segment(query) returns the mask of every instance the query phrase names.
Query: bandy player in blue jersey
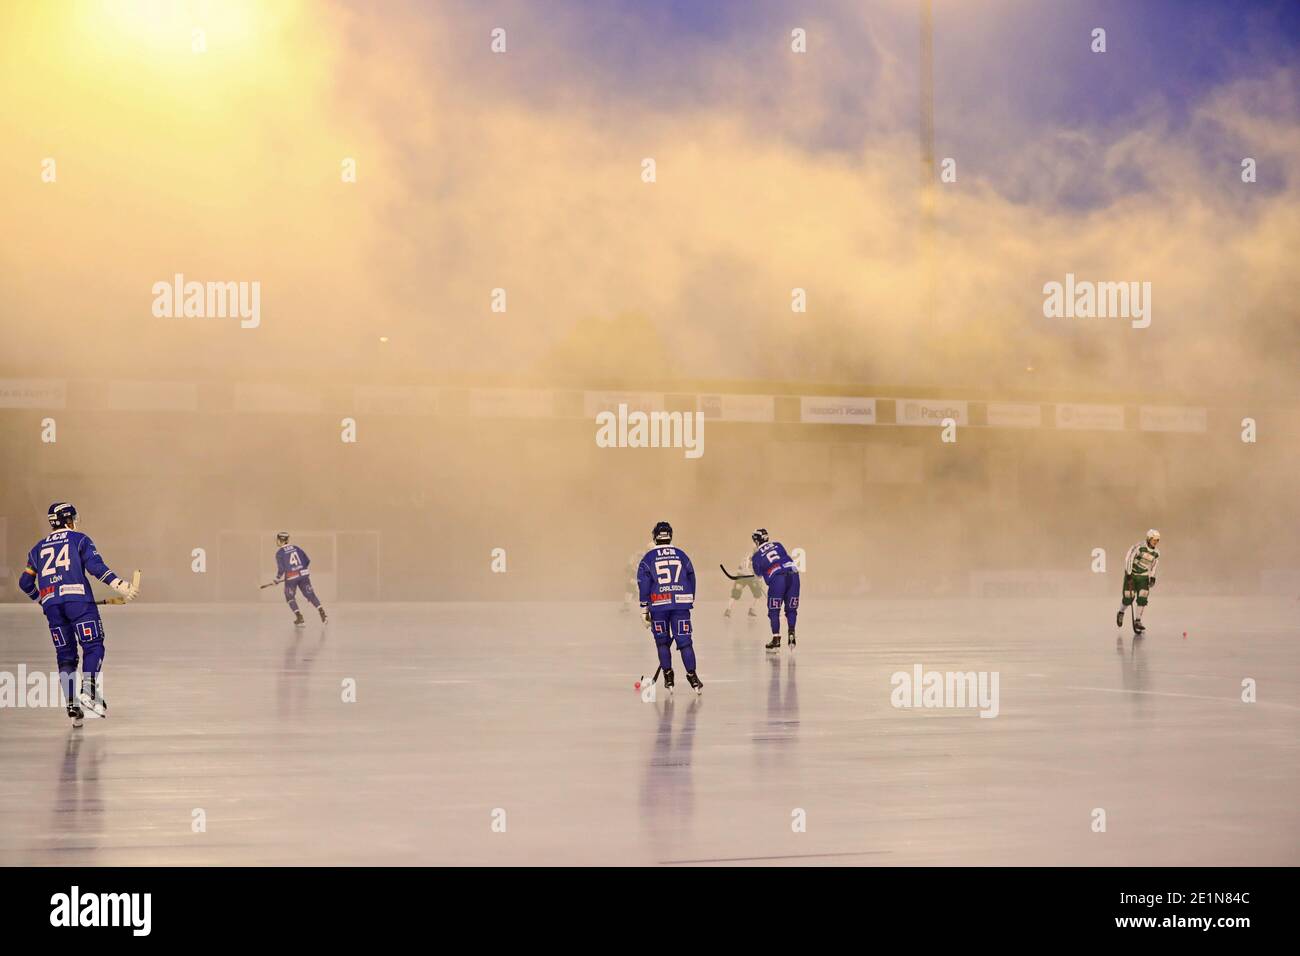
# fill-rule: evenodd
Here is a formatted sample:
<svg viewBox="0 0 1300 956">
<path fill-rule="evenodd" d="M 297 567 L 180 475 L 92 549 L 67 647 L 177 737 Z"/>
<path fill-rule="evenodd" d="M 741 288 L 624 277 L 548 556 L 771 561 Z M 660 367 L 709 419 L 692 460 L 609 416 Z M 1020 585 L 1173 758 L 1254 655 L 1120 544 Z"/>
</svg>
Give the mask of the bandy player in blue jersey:
<svg viewBox="0 0 1300 956">
<path fill-rule="evenodd" d="M 772 639 L 765 647 L 769 650 L 779 650 L 781 645 L 780 624 L 781 607 L 784 602 L 788 629 L 789 644 L 792 650 L 796 645 L 795 627 L 799 603 L 800 577 L 795 563 L 781 543 L 769 540 L 767 529 L 758 529 L 750 536 L 757 548 L 751 558 L 752 570 L 765 581 L 767 588 L 769 617 L 772 630 Z"/>
<path fill-rule="evenodd" d="M 18 586 L 31 600 L 39 602 L 47 619 L 55 649 L 61 684 L 67 703 L 67 713 L 75 726 L 81 726 L 85 713 L 83 707 L 99 717 L 107 717 L 107 704 L 102 696 L 98 680 L 104 657 L 104 630 L 87 576 L 106 582 L 127 603 L 137 596 L 136 588 L 108 568 L 89 536 L 76 529 L 78 510 L 69 502 L 55 502 L 46 515 L 53 532 L 30 549 Z M 82 682 L 80 698 L 74 695 L 78 662 L 78 644 L 81 648 Z"/>
<path fill-rule="evenodd" d="M 690 614 L 694 603 L 695 587 L 695 574 L 692 563 L 684 551 L 671 545 L 674 530 L 668 522 L 660 521 L 653 527 L 652 538 L 655 546 L 642 557 L 637 570 L 640 603 L 655 640 L 665 688 L 671 693 L 674 686 L 671 646 L 674 641 L 687 671 L 687 680 L 697 694 L 702 693 L 703 684 L 697 675 Z"/>
<path fill-rule="evenodd" d="M 305 626 L 305 621 L 296 601 L 296 592 L 300 590 L 306 598 L 318 611 L 322 624 L 327 622 L 326 612 L 315 593 L 310 581 L 309 574 L 310 558 L 301 547 L 289 543 L 289 533 L 281 532 L 277 534 L 278 549 L 276 553 L 277 573 L 274 583 L 284 582 L 284 598 L 295 615 L 294 626 Z"/>
</svg>

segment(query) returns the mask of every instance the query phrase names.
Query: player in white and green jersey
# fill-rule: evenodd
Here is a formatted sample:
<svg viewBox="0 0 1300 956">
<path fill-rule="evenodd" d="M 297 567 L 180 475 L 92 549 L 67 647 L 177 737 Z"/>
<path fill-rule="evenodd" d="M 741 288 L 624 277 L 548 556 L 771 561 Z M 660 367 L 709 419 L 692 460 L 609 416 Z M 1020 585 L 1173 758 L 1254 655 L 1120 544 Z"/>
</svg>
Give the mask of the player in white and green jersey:
<svg viewBox="0 0 1300 956">
<path fill-rule="evenodd" d="M 746 552 L 737 564 L 735 573 L 741 579 L 733 581 L 729 602 L 724 613 L 724 618 L 730 618 L 737 601 L 747 590 L 751 595 L 753 600 L 748 611 L 748 616 L 752 618 L 759 617 L 754 605 L 763 599 L 763 588 L 761 579 L 752 571 L 751 554 Z"/>
<path fill-rule="evenodd" d="M 1160 533 L 1152 528 L 1147 534 L 1145 541 L 1135 544 L 1128 550 L 1125 560 L 1121 607 L 1116 616 L 1117 626 L 1122 627 L 1126 610 L 1136 603 L 1133 612 L 1133 632 L 1140 635 L 1146 630 L 1142 622 L 1143 612 L 1148 603 L 1149 592 L 1156 582 L 1156 571 L 1160 555 L 1157 547 L 1160 541 Z"/>
</svg>

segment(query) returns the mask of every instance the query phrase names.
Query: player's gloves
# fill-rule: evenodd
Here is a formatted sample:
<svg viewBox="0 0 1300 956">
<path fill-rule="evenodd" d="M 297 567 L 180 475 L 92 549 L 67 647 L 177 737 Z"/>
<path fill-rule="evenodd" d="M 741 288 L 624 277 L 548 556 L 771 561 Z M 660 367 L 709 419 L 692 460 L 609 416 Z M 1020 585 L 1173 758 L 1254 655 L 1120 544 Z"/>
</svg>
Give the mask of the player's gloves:
<svg viewBox="0 0 1300 956">
<path fill-rule="evenodd" d="M 1149 587 L 1154 588 L 1156 581 L 1156 577 L 1150 577 L 1149 582 Z"/>
<path fill-rule="evenodd" d="M 642 605 L 643 616 L 643 620 L 646 626 L 649 627 L 651 626 L 651 618 L 649 610 L 645 605 Z"/>
<path fill-rule="evenodd" d="M 133 587 L 128 581 L 118 576 L 110 585 L 126 602 L 132 601 L 138 594 L 138 590 Z"/>
</svg>

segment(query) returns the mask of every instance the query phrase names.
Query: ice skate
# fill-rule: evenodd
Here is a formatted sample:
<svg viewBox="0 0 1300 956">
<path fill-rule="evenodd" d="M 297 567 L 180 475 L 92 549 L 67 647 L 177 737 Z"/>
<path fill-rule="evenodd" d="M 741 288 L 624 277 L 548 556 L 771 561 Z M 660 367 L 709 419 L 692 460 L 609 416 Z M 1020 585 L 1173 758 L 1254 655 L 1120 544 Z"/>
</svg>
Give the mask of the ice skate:
<svg viewBox="0 0 1300 956">
<path fill-rule="evenodd" d="M 755 609 L 751 608 L 748 612 L 748 618 L 758 618 L 759 616 Z"/>
<path fill-rule="evenodd" d="M 70 700 L 67 705 L 66 711 L 68 716 L 71 720 L 74 728 L 83 726 L 84 722 L 84 712 L 81 706 L 74 700 Z"/>
<path fill-rule="evenodd" d="M 670 668 L 663 671 L 664 687 L 670 697 L 672 697 L 674 692 L 674 671 Z"/>
<path fill-rule="evenodd" d="M 107 703 L 100 692 L 96 678 L 92 675 L 83 676 L 83 680 L 79 699 L 80 709 L 84 708 L 84 711 L 97 718 L 107 718 Z"/>
<path fill-rule="evenodd" d="M 305 619 L 300 611 L 295 612 L 294 627 L 305 627 Z"/>
<path fill-rule="evenodd" d="M 770 642 L 765 645 L 765 649 L 769 651 L 779 651 L 781 644 L 781 634 L 774 634 Z"/>
<path fill-rule="evenodd" d="M 1117 613 L 1116 618 L 1116 627 L 1122 627 L 1125 613 L 1125 609 L 1121 608 Z"/>
<path fill-rule="evenodd" d="M 1140 635 L 1144 633 L 1146 629 L 1145 626 L 1140 618 L 1135 618 L 1133 622 L 1134 635 Z"/>
<path fill-rule="evenodd" d="M 318 610 L 320 618 L 322 625 L 328 622 L 326 611 L 323 607 L 319 607 Z"/>
<path fill-rule="evenodd" d="M 796 637 L 794 629 L 790 628 L 788 636 L 788 645 L 791 650 L 794 650 L 796 646 Z"/>
<path fill-rule="evenodd" d="M 688 672 L 686 676 L 688 682 L 698 695 L 702 693 L 703 687 L 704 685 L 695 672 Z"/>
<path fill-rule="evenodd" d="M 730 619 L 732 616 L 732 609 L 728 608 L 724 610 L 724 619 Z"/>
</svg>

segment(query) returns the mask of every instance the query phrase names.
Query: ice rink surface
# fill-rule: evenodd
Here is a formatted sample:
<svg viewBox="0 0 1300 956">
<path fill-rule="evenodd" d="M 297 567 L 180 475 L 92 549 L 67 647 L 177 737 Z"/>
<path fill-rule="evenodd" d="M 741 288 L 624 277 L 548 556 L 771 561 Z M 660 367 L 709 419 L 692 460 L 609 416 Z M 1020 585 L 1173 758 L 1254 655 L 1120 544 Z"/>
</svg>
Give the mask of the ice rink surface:
<svg viewBox="0 0 1300 956">
<path fill-rule="evenodd" d="M 798 653 L 765 654 L 766 621 L 723 621 L 718 604 L 697 608 L 695 640 L 705 692 L 698 700 L 679 673 L 676 699 L 643 704 L 632 682 L 655 667 L 652 641 L 637 619 L 612 604 L 510 604 L 338 605 L 329 623 L 295 631 L 283 607 L 137 605 L 105 608 L 109 718 L 74 730 L 60 707 L 0 708 L 0 864 L 420 864 L 1125 864 L 1299 864 L 1300 848 L 1300 604 L 1294 600 L 1156 598 L 1137 646 L 1108 602 L 1051 600 L 805 601 Z M 998 716 L 982 719 L 975 709 L 895 708 L 891 674 L 923 670 L 998 672 Z M 42 615 L 31 606 L 0 605 L 0 672 L 53 671 L 55 660 Z M 1242 702 L 1246 679 L 1257 682 L 1257 702 Z M 344 702 L 346 681 L 355 681 L 355 702 Z"/>
</svg>

